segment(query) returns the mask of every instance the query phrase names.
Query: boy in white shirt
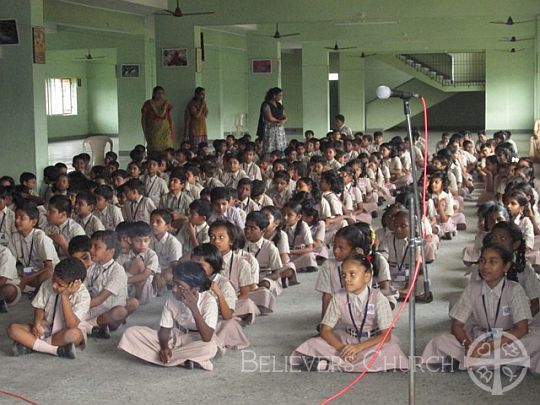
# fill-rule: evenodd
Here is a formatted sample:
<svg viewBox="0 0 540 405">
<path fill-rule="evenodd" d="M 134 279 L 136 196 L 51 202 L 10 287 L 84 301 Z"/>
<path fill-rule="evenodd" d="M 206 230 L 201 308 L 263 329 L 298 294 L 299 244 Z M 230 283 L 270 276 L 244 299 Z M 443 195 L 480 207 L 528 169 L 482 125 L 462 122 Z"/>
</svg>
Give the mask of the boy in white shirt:
<svg viewBox="0 0 540 405">
<path fill-rule="evenodd" d="M 19 280 L 16 267 L 16 262 L 15 258 L 11 252 L 7 247 L 0 245 L 0 313 L 4 313 L 8 312 L 8 307 L 16 304 L 20 300 L 21 292 L 18 286 Z"/>
<path fill-rule="evenodd" d="M 75 213 L 76 211 L 75 221 L 82 226 L 87 236 L 90 237 L 97 231 L 104 230 L 104 226 L 99 218 L 92 214 L 96 205 L 96 197 L 92 194 L 85 192 L 81 192 L 77 194 L 75 206 Z"/>
<path fill-rule="evenodd" d="M 100 185 L 93 191 L 96 199 L 94 214 L 102 223 L 106 230 L 115 230 L 119 223 L 123 222 L 124 220 L 121 209 L 113 204 L 114 192 L 111 186 L 105 185 Z"/>
<path fill-rule="evenodd" d="M 212 215 L 212 206 L 207 200 L 195 200 L 190 205 L 190 213 L 188 219 L 180 229 L 177 235 L 177 239 L 181 242 L 183 249 L 182 261 L 190 260 L 193 249 L 201 244 L 209 242 L 209 233 L 208 235 L 209 226 L 206 220 Z"/>
<path fill-rule="evenodd" d="M 211 200 L 213 211 L 208 221 L 210 225 L 218 219 L 225 220 L 233 223 L 241 229 L 244 229 L 245 222 L 240 213 L 239 209 L 230 205 L 230 195 L 228 187 L 216 187 L 211 192 Z"/>
<path fill-rule="evenodd" d="M 168 193 L 167 182 L 159 176 L 159 168 L 161 161 L 161 157 L 152 156 L 150 155 L 147 160 L 147 174 L 140 177 L 143 182 L 145 187 L 145 196 L 149 198 L 156 206 L 158 205 L 162 196 Z"/>
<path fill-rule="evenodd" d="M 150 221 L 150 215 L 156 208 L 156 206 L 152 200 L 144 196 L 145 187 L 143 182 L 138 179 L 132 178 L 124 184 L 125 189 L 124 193 L 126 198 L 126 201 L 123 207 L 123 216 L 126 222 L 134 222 L 141 221 L 148 224 Z"/>
<path fill-rule="evenodd" d="M 46 231 L 48 235 L 54 242 L 60 259 L 68 257 L 68 248 L 69 242 L 73 237 L 86 234 L 83 228 L 71 218 L 72 210 L 72 204 L 67 196 L 60 195 L 56 195 L 49 200 L 48 211 L 48 227 Z"/>
<path fill-rule="evenodd" d="M 0 245 L 7 246 L 12 234 L 16 231 L 15 224 L 15 214 L 12 210 L 7 207 L 7 198 L 10 194 L 9 189 L 4 187 L 0 186 Z"/>
</svg>

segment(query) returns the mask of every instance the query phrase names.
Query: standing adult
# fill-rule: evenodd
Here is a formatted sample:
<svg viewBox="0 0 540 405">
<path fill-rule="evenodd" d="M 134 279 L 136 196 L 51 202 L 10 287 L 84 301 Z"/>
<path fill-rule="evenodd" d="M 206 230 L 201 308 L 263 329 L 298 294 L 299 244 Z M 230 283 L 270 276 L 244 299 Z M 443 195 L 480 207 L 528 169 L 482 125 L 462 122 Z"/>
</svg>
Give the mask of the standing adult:
<svg viewBox="0 0 540 405">
<path fill-rule="evenodd" d="M 283 96 L 282 89 L 276 87 L 268 90 L 264 101 L 261 106 L 257 132 L 257 136 L 263 140 L 263 151 L 268 154 L 276 150 L 283 151 L 287 146 L 286 135 L 284 125 L 288 119 L 281 102 Z"/>
<path fill-rule="evenodd" d="M 530 139 L 530 145 L 529 156 L 535 164 L 540 164 L 540 118 L 535 121 L 533 132 L 533 134 Z"/>
<path fill-rule="evenodd" d="M 162 151 L 173 146 L 174 133 L 174 129 L 172 117 L 172 106 L 165 97 L 165 92 L 164 88 L 160 86 L 156 86 L 153 90 L 151 99 L 146 101 L 143 106 L 141 112 L 142 114 L 141 123 L 143 131 L 147 144 L 147 148 L 149 152 Z"/>
<path fill-rule="evenodd" d="M 207 128 L 206 119 L 208 115 L 208 110 L 205 98 L 205 89 L 201 87 L 196 87 L 193 98 L 187 105 L 184 116 L 185 122 L 184 128 L 185 130 L 185 140 L 189 141 L 192 146 L 196 146 L 203 142 L 207 142 Z"/>
</svg>

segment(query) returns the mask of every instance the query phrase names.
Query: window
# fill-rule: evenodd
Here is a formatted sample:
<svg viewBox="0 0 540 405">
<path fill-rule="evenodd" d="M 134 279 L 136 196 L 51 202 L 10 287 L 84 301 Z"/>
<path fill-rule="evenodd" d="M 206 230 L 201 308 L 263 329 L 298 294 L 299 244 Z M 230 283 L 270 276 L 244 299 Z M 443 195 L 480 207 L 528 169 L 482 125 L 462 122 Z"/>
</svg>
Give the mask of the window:
<svg viewBox="0 0 540 405">
<path fill-rule="evenodd" d="M 46 80 L 46 111 L 47 115 L 77 115 L 77 83 L 76 79 L 68 78 L 50 78 Z"/>
<path fill-rule="evenodd" d="M 329 81 L 338 81 L 339 79 L 339 74 L 337 73 L 329 73 Z"/>
</svg>

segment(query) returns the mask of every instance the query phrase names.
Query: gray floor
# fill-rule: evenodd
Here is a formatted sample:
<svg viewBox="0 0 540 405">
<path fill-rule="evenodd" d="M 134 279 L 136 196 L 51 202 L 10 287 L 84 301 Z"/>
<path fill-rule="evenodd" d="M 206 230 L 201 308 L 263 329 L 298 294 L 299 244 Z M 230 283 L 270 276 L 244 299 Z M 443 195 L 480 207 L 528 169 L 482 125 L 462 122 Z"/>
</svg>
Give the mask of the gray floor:
<svg viewBox="0 0 540 405">
<path fill-rule="evenodd" d="M 279 298 L 276 313 L 259 319 L 245 330 L 253 346 L 245 352 L 228 351 L 224 357 L 216 360 L 214 372 L 190 371 L 180 368 L 163 368 L 146 364 L 116 349 L 122 329 L 107 341 L 90 340 L 88 348 L 72 361 L 39 354 L 34 354 L 19 358 L 9 357 L 10 343 L 5 333 L 6 326 L 12 321 L 29 322 L 33 319 L 30 303 L 26 298 L 9 313 L 0 315 L 0 389 L 20 394 L 40 404 L 103 403 L 178 403 L 191 400 L 207 404 L 225 402 L 260 403 L 318 403 L 351 382 L 357 374 L 286 372 L 286 357 L 301 342 L 315 334 L 315 327 L 320 315 L 320 295 L 313 290 L 317 274 L 300 274 L 301 285 L 286 290 Z M 460 291 L 465 285 L 464 268 L 460 260 L 463 244 L 473 239 L 476 226 L 473 203 L 467 203 L 466 211 L 470 228 L 453 240 L 442 243 L 438 259 L 430 268 L 435 301 L 430 304 L 417 304 L 417 351 L 420 352 L 431 337 L 448 329 L 447 298 L 449 294 Z M 495 397 L 475 386 L 466 373 L 461 372 L 456 374 L 417 373 L 417 404 L 435 403 L 440 404 L 506 403 L 527 404 L 537 403 L 540 392 L 540 379 L 528 375 L 522 384 L 503 397 Z M 408 373 L 371 373 L 336 402 L 345 404 L 367 400 L 375 404 L 407 403 Z M 128 325 L 148 325 L 156 328 L 164 297 L 140 310 L 129 319 Z M 408 311 L 404 310 L 395 330 L 404 351 L 408 352 Z M 13 404 L 21 402 L 0 394 L 0 404 Z M 254 354 L 260 371 L 252 372 Z"/>
</svg>

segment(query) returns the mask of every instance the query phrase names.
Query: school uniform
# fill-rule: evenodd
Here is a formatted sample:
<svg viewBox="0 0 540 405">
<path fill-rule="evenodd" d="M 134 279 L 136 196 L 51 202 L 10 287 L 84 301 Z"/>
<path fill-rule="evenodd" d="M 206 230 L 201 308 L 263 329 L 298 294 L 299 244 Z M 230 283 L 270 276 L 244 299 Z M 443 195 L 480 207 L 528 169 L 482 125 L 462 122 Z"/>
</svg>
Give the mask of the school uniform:
<svg viewBox="0 0 540 405">
<path fill-rule="evenodd" d="M 87 236 L 90 237 L 97 231 L 106 230 L 101 220 L 94 215 L 90 213 L 86 218 L 82 218 L 79 216 L 75 216 L 75 221 L 80 225 L 81 225 Z"/>
<path fill-rule="evenodd" d="M 101 221 L 105 229 L 114 231 L 119 224 L 124 221 L 121 209 L 115 205 L 109 204 L 102 210 L 94 210 L 93 214 Z"/>
<path fill-rule="evenodd" d="M 239 209 L 235 207 L 229 206 L 225 214 L 219 217 L 214 211 L 210 217 L 207 221 L 210 225 L 214 222 L 219 219 L 224 220 L 231 222 L 237 226 L 241 229 L 244 229 L 245 225 L 245 221 L 241 215 Z"/>
<path fill-rule="evenodd" d="M 258 208 L 257 210 L 259 210 L 263 207 L 268 206 L 273 206 L 274 204 L 272 198 L 267 195 L 265 193 L 260 196 L 255 198 L 252 198 L 252 202 L 253 201 L 257 204 Z"/>
<path fill-rule="evenodd" d="M 32 306 L 36 309 L 43 309 L 45 313 L 44 321 L 47 323 L 48 327 L 43 337 L 38 338 L 50 344 L 52 340 L 52 336 L 66 328 L 63 311 L 61 303 L 61 297 L 52 288 L 52 278 L 43 282 L 38 290 L 36 295 L 32 302 Z M 84 319 L 90 307 L 91 297 L 85 285 L 82 282 L 79 289 L 69 297 L 74 315 L 81 321 Z M 86 343 L 86 330 L 79 324 L 77 327 L 81 332 Z M 81 344 L 84 348 L 85 343 Z"/>
<path fill-rule="evenodd" d="M 145 186 L 145 196 L 151 200 L 156 206 L 159 205 L 160 200 L 163 195 L 169 193 L 167 182 L 158 176 L 156 175 L 152 176 L 148 175 L 142 175 L 141 180 Z"/>
<path fill-rule="evenodd" d="M 165 269 L 170 269 L 171 262 L 180 260 L 182 257 L 182 246 L 178 239 L 177 239 L 172 235 L 170 233 L 166 232 L 161 239 L 157 239 L 156 235 L 152 235 L 150 241 L 150 249 L 154 251 L 157 255 L 159 262 L 159 274 Z"/>
<path fill-rule="evenodd" d="M 74 236 L 79 236 L 86 235 L 86 233 L 82 226 L 80 225 L 72 219 L 68 218 L 64 223 L 58 226 L 49 224 L 47 227 L 46 231 L 49 236 L 56 233 L 60 233 L 64 238 L 68 244 Z M 68 256 L 67 252 L 60 251 L 60 247 L 55 245 L 55 247 L 58 253 L 60 260 L 67 258 Z"/>
<path fill-rule="evenodd" d="M 244 163 L 243 162 L 242 167 L 247 176 L 253 181 L 254 180 L 262 180 L 262 176 L 261 171 L 258 165 L 253 162 L 249 162 L 251 163 Z"/>
<path fill-rule="evenodd" d="M 516 282 L 503 278 L 494 288 L 490 288 L 484 281 L 473 281 L 466 287 L 458 301 L 450 311 L 450 317 L 464 324 L 468 336 L 473 340 L 486 333 L 493 333 L 496 329 L 506 331 L 512 329 L 516 323 L 525 320 L 530 321 L 532 317 L 529 305 L 529 300 L 521 286 Z M 432 339 L 427 345 L 422 355 L 423 363 L 441 363 L 446 356 L 458 361 L 461 369 L 465 369 L 465 353 L 464 348 L 454 335 L 448 332 Z M 536 337 L 532 335 L 520 339 L 532 360 L 533 356 L 530 337 Z M 540 363 L 531 361 L 531 371 L 540 372 Z M 489 357 L 481 357 L 483 364 L 489 361 Z M 500 351 L 501 357 L 504 357 L 504 351 Z M 495 332 L 495 338 L 499 332 Z"/>
<path fill-rule="evenodd" d="M 182 261 L 187 261 L 191 259 L 191 253 L 195 247 L 192 242 L 187 229 L 188 223 L 185 223 L 180 229 L 176 236 L 182 247 L 183 256 L 182 257 Z M 210 241 L 209 235 L 208 233 L 209 229 L 209 225 L 205 222 L 195 227 L 195 233 L 196 239 L 199 245 Z"/>
<path fill-rule="evenodd" d="M 15 212 L 10 209 L 6 206 L 0 212 L 0 245 L 7 246 L 11 237 L 13 233 L 17 231 L 15 225 Z"/>
<path fill-rule="evenodd" d="M 313 244 L 313 239 L 308 224 L 303 221 L 300 221 L 293 225 L 284 227 L 287 234 L 289 242 L 289 247 L 291 250 L 304 248 L 306 246 Z M 291 255 L 292 262 L 294 263 L 297 270 L 309 267 L 317 267 L 316 255 L 315 252 L 311 252 L 298 255 Z"/>
<path fill-rule="evenodd" d="M 332 218 L 343 215 L 343 205 L 340 199 L 334 192 L 330 191 L 326 191 L 322 193 L 322 201 L 327 201 L 330 208 L 330 215 L 324 214 L 324 218 Z M 342 221 L 342 222 L 327 226 L 325 240 L 328 244 L 332 243 L 334 237 L 338 230 L 347 225 L 346 221 Z M 325 212 L 322 208 L 320 212 Z M 323 216 L 320 217 L 323 218 Z"/>
<path fill-rule="evenodd" d="M 194 200 L 200 199 L 200 194 L 204 187 L 198 183 L 193 184 L 187 183 L 185 188 L 192 198 Z"/>
<path fill-rule="evenodd" d="M 273 205 L 279 208 L 283 208 L 283 207 L 292 197 L 292 193 L 291 189 L 287 188 L 281 192 L 279 192 L 273 187 L 271 187 L 266 194 L 272 199 L 273 203 Z"/>
<path fill-rule="evenodd" d="M 226 348 L 229 348 L 237 350 L 242 350 L 249 347 L 250 343 L 237 319 L 233 315 L 233 318 L 226 320 L 219 317 L 215 332 L 216 341 L 221 355 L 224 354 Z M 220 290 L 228 307 L 234 312 L 236 306 L 237 298 L 234 288 L 228 279 L 218 272 L 212 276 L 213 283 L 216 283 Z M 213 290 L 208 290 L 216 299 L 219 307 L 219 301 Z"/>
<path fill-rule="evenodd" d="M 358 294 L 351 293 L 343 290 L 334 295 L 329 305 L 321 323 L 332 328 L 334 332 L 344 344 L 356 344 L 372 337 L 391 327 L 393 317 L 389 302 L 380 291 L 366 287 Z M 351 362 L 342 359 L 338 350 L 329 344 L 321 337 L 316 337 L 307 340 L 295 349 L 291 358 L 291 364 L 298 365 L 303 361 L 300 356 L 314 357 L 328 360 L 328 371 L 360 372 L 365 371 L 374 351 L 375 347 L 370 348 L 358 353 L 355 359 Z M 393 335 L 382 347 L 376 359 L 368 371 L 373 372 L 397 369 L 406 370 L 408 366 L 408 359 L 400 348 L 398 339 Z"/>
<path fill-rule="evenodd" d="M 113 259 L 102 265 L 95 262 L 87 271 L 87 276 L 84 283 L 92 299 L 100 294 L 104 289 L 112 294 L 101 304 L 95 307 L 89 309 L 81 325 L 87 333 L 91 333 L 93 327 L 98 327 L 97 318 L 104 313 L 117 306 L 125 306 L 127 301 L 128 294 L 127 283 L 127 276 L 123 267 Z"/>
<path fill-rule="evenodd" d="M 250 197 L 245 198 L 247 199 L 242 200 L 239 204 L 238 208 L 247 215 L 252 212 L 255 211 L 260 211 L 260 206 Z"/>
<path fill-rule="evenodd" d="M 413 249 L 409 247 L 408 238 L 402 239 L 397 238 L 391 233 L 386 235 L 379 245 L 379 251 L 387 260 L 390 267 L 390 272 L 392 280 L 392 286 L 398 290 L 401 290 L 407 287 L 411 273 L 410 264 L 413 253 Z M 423 276 L 419 275 L 417 278 L 417 286 L 416 295 L 423 295 Z M 420 259 L 420 251 L 417 251 L 417 256 L 414 263 L 418 263 Z"/>
<path fill-rule="evenodd" d="M 329 254 L 328 249 L 325 242 L 325 237 L 326 225 L 324 221 L 321 220 L 315 223 L 310 226 L 310 230 L 314 243 L 319 240 L 320 244 L 319 246 L 315 245 L 314 250 L 317 256 L 328 260 Z"/>
<path fill-rule="evenodd" d="M 248 176 L 243 169 L 239 169 L 236 173 L 233 173 L 229 171 L 224 172 L 220 178 L 220 180 L 226 187 L 230 187 L 236 189 L 240 180 L 244 178 L 248 178 Z"/>
<path fill-rule="evenodd" d="M 259 264 L 259 279 L 266 281 L 270 284 L 270 292 L 276 297 L 282 293 L 282 287 L 280 282 L 266 277 L 275 270 L 280 270 L 283 266 L 278 248 L 270 241 L 262 238 L 256 242 L 247 242 L 245 248 L 249 252 L 252 254 Z"/>
<path fill-rule="evenodd" d="M 344 158 L 345 162 L 348 162 L 353 160 L 357 158 L 359 154 L 357 151 L 353 150 L 350 151 L 346 153 L 345 152 Z"/>
<path fill-rule="evenodd" d="M 38 205 L 37 207 L 39 215 L 38 224 L 37 223 L 37 228 L 45 230 L 49 226 L 47 216 L 48 218 L 48 213 L 46 208 L 42 205 Z"/>
<path fill-rule="evenodd" d="M 325 293 L 333 295 L 335 294 L 343 288 L 343 283 L 341 273 L 341 262 L 338 262 L 336 259 L 332 258 L 325 261 L 320 267 L 315 287 L 315 290 L 321 293 Z"/>
<path fill-rule="evenodd" d="M 275 307 L 276 301 L 276 293 L 265 288 L 258 288 L 249 292 L 249 297 L 257 306 L 262 314 L 272 313 Z M 243 249 L 239 249 L 236 253 L 242 257 L 248 264 L 251 272 L 252 282 L 257 285 L 259 283 L 260 271 L 259 261 L 254 255 L 247 250 Z"/>
<path fill-rule="evenodd" d="M 9 244 L 9 248 L 13 255 L 21 264 L 23 268 L 32 268 L 33 272 L 38 272 L 42 270 L 45 261 L 51 261 L 53 268 L 60 261 L 52 240 L 41 229 L 33 229 L 26 237 L 17 231 L 13 234 Z"/>
<path fill-rule="evenodd" d="M 427 202 L 427 209 L 429 217 L 436 219 L 436 227 L 438 235 L 443 235 L 447 233 L 452 233 L 456 232 L 456 224 L 452 218 L 454 214 L 454 201 L 452 195 L 443 191 L 438 194 L 433 193 L 431 198 Z M 439 201 L 443 200 L 446 202 L 445 207 L 445 213 L 448 218 L 446 222 L 441 222 L 438 212 L 437 208 Z"/>
<path fill-rule="evenodd" d="M 179 193 L 170 192 L 162 196 L 159 204 L 159 208 L 163 209 L 167 209 L 185 215 L 189 215 L 189 207 L 194 199 L 188 191 L 184 190 Z"/>
<path fill-rule="evenodd" d="M 162 363 L 159 358 L 159 352 L 161 348 L 157 331 L 147 327 L 139 326 L 134 326 L 127 329 L 118 344 L 118 348 L 127 352 L 150 363 L 166 367 L 172 367 L 184 364 L 188 360 L 198 363 L 204 370 L 213 370 L 213 365 L 211 361 L 216 355 L 218 348 L 215 337 L 209 342 L 202 341 L 192 314 L 186 305 L 171 295 L 166 302 L 161 315 L 160 326 L 171 330 L 169 345 L 172 351 L 172 355 L 168 363 Z M 199 293 L 197 306 L 204 321 L 212 329 L 216 329 L 218 318 L 218 305 L 214 296 L 207 292 Z"/>
<path fill-rule="evenodd" d="M 225 185 L 216 177 L 211 177 L 204 182 L 204 188 L 211 190 L 214 188 L 219 187 L 224 187 Z"/>
<path fill-rule="evenodd" d="M 336 159 L 332 159 L 332 160 L 326 162 L 326 163 L 330 170 L 335 170 L 335 171 L 339 170 L 342 166 Z"/>
<path fill-rule="evenodd" d="M 127 201 L 122 209 L 123 216 L 126 222 L 134 222 L 141 221 L 149 224 L 150 222 L 151 213 L 156 209 L 155 203 L 150 199 L 141 195 L 137 201 Z"/>
<path fill-rule="evenodd" d="M 122 265 L 126 272 L 128 280 L 133 276 L 128 271 L 133 261 L 137 258 L 141 259 L 143 261 L 145 268 L 151 269 L 151 273 L 148 277 L 142 290 L 141 296 L 138 300 L 139 304 L 143 305 L 147 303 L 156 296 L 155 292 L 152 285 L 154 274 L 160 273 L 159 260 L 156 253 L 150 248 L 143 253 L 136 254 L 135 252 L 131 251 L 127 254 L 120 255 L 117 259 L 118 263 Z M 135 297 L 135 286 L 128 284 L 128 297 Z"/>
<path fill-rule="evenodd" d="M 222 275 L 228 279 L 234 288 L 237 295 L 239 294 L 240 288 L 254 284 L 250 268 L 248 262 L 238 254 L 230 251 L 223 256 L 223 262 Z M 235 315 L 240 317 L 246 315 L 252 315 L 253 321 L 260 313 L 260 312 L 256 304 L 249 298 L 239 299 L 238 298 L 235 309 Z"/>
<path fill-rule="evenodd" d="M 0 244 L 0 276 L 5 278 L 7 284 L 14 286 L 17 291 L 17 294 L 14 300 L 8 303 L 8 306 L 13 306 L 18 303 L 21 297 L 21 291 L 18 285 L 20 281 L 18 276 L 16 264 L 16 258 L 8 248 Z"/>
</svg>

